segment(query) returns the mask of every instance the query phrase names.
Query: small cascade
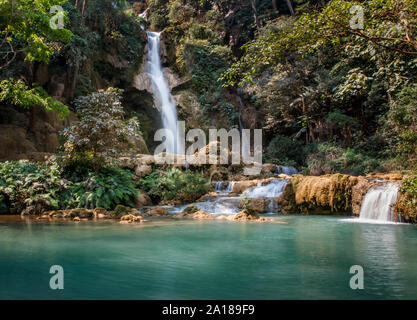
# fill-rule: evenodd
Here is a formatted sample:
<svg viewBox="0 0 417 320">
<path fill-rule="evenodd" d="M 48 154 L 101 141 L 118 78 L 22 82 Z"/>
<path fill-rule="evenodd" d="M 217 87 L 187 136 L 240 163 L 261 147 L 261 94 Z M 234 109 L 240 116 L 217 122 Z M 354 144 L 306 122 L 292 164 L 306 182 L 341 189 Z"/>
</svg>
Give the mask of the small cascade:
<svg viewBox="0 0 417 320">
<path fill-rule="evenodd" d="M 233 181 L 224 181 L 226 182 L 221 181 L 217 181 L 216 183 L 215 181 L 214 187 L 215 191 L 221 194 L 227 194 L 232 192 L 235 182 Z"/>
<path fill-rule="evenodd" d="M 210 201 L 198 202 L 194 203 L 199 209 L 212 214 L 237 214 L 240 210 L 238 207 L 240 202 L 240 198 L 228 197 L 222 197 L 220 196 Z"/>
<path fill-rule="evenodd" d="M 148 71 L 149 75 L 152 80 L 152 87 L 156 102 L 160 105 L 162 121 L 164 129 L 167 129 L 172 135 L 168 135 L 166 138 L 166 153 L 181 153 L 184 146 L 182 146 L 178 137 L 177 114 L 176 106 L 171 96 L 169 87 L 163 73 L 160 57 L 160 33 L 147 31 L 148 39 Z"/>
<path fill-rule="evenodd" d="M 291 166 L 285 166 L 277 165 L 276 167 L 275 174 L 285 174 L 290 176 L 294 174 L 298 174 L 300 172 L 297 169 Z"/>
<path fill-rule="evenodd" d="M 138 17 L 139 17 L 145 20 L 146 21 L 147 21 L 147 17 L 148 7 L 146 10 L 139 14 L 138 13 Z M 145 27 L 142 23 L 140 26 L 142 30 L 145 30 Z"/>
<path fill-rule="evenodd" d="M 282 193 L 286 185 L 289 181 L 289 179 L 284 179 L 282 180 L 272 180 L 269 184 L 265 185 L 258 184 L 258 186 L 253 187 L 246 190 L 242 193 L 241 197 L 248 198 L 275 198 L 279 197 Z"/>
<path fill-rule="evenodd" d="M 386 184 L 375 187 L 368 191 L 363 200 L 360 213 L 359 220 L 362 221 L 370 221 L 387 222 L 394 221 L 393 210 L 393 206 L 397 200 L 399 185 L 392 183 L 386 183 Z"/>
<path fill-rule="evenodd" d="M 222 181 L 218 181 L 216 182 L 214 187 L 216 192 L 221 192 L 222 190 L 222 186 L 223 182 Z"/>
</svg>

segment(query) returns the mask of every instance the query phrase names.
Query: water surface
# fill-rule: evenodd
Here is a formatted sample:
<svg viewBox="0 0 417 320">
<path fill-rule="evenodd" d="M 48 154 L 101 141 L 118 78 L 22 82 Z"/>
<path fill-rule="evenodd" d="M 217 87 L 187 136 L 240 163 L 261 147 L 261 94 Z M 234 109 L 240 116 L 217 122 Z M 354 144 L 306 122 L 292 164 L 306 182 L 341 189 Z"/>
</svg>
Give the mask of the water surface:
<svg viewBox="0 0 417 320">
<path fill-rule="evenodd" d="M 352 223 L 343 217 L 307 216 L 282 216 L 278 218 L 289 225 L 276 224 L 242 223 L 223 221 L 179 221 L 171 219 L 151 221 L 138 225 L 123 225 L 113 222 L 68 222 L 42 223 L 31 220 L 20 221 L 0 220 L 0 299 L 390 299 L 417 299 L 417 227 L 410 225 L 393 225 Z M 352 290 L 349 286 L 349 268 L 353 265 L 362 265 L 365 272 L 365 290 Z M 54 264 L 62 265 L 65 274 L 64 290 L 50 290 L 49 285 L 49 268 Z"/>
</svg>

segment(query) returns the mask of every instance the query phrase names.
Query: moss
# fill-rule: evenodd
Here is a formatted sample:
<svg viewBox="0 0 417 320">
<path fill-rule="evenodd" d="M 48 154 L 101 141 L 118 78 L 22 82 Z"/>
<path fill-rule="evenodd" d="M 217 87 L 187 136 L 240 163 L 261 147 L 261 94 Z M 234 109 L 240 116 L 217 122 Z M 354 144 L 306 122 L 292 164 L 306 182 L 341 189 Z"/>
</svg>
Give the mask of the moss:
<svg viewBox="0 0 417 320">
<path fill-rule="evenodd" d="M 352 187 L 358 182 L 358 178 L 347 175 L 336 174 L 317 177 L 315 176 L 304 176 L 298 175 L 292 178 L 291 183 L 291 187 L 285 189 L 283 198 L 280 202 L 286 204 L 287 211 L 297 211 L 303 213 L 321 212 L 319 213 L 352 212 Z"/>
</svg>

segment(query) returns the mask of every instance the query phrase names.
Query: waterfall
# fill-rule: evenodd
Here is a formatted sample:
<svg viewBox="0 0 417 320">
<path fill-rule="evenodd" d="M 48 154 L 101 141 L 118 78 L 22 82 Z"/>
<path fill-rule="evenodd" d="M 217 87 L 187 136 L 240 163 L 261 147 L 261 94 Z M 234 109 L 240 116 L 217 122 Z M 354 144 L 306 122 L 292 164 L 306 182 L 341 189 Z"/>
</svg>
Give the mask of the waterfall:
<svg viewBox="0 0 417 320">
<path fill-rule="evenodd" d="M 397 199 L 398 192 L 399 186 L 393 183 L 387 183 L 380 186 L 375 187 L 368 191 L 363 200 L 360 213 L 359 220 L 373 220 L 381 222 L 385 222 L 394 221 L 393 212 L 393 206 Z"/>
<path fill-rule="evenodd" d="M 258 186 L 253 187 L 246 190 L 242 193 L 241 197 L 250 198 L 275 198 L 279 197 L 282 193 L 286 185 L 289 181 L 289 179 L 284 179 L 282 180 L 273 180 L 268 184 L 263 186 L 259 184 Z"/>
<path fill-rule="evenodd" d="M 168 84 L 164 76 L 160 59 L 160 33 L 147 31 L 148 39 L 148 73 L 152 81 L 152 88 L 156 102 L 161 106 L 161 116 L 164 129 L 168 129 L 172 134 L 167 136 L 166 139 L 167 153 L 181 153 L 183 147 L 178 137 L 177 116 L 176 106 L 171 96 Z"/>
<path fill-rule="evenodd" d="M 224 182 L 222 181 L 219 181 L 215 182 L 214 188 L 216 192 L 226 194 L 231 193 L 235 184 L 235 182 L 233 181 L 228 181 Z M 226 188 L 225 186 L 226 184 Z"/>
</svg>

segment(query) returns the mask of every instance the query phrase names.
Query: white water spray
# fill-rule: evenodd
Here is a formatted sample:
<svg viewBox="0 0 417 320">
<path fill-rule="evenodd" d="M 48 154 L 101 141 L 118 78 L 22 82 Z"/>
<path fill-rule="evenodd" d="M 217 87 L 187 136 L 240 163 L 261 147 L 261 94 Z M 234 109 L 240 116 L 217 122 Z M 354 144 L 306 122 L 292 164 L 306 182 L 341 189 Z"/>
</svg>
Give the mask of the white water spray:
<svg viewBox="0 0 417 320">
<path fill-rule="evenodd" d="M 397 200 L 399 185 L 392 183 L 387 183 L 380 186 L 375 187 L 368 191 L 363 200 L 360 213 L 359 220 L 368 221 L 387 222 L 394 221 L 393 210 L 393 206 Z"/>
<path fill-rule="evenodd" d="M 148 73 L 152 81 L 152 89 L 156 101 L 161 108 L 161 116 L 164 129 L 168 129 L 172 134 L 172 136 L 168 135 L 166 138 L 167 153 L 183 153 L 183 147 L 178 136 L 177 115 L 176 106 L 171 96 L 167 82 L 164 76 L 160 59 L 160 33 L 147 31 L 148 39 Z"/>
<path fill-rule="evenodd" d="M 289 179 L 285 179 L 281 180 L 272 180 L 269 184 L 265 185 L 258 184 L 260 185 L 253 187 L 246 190 L 242 193 L 241 197 L 248 198 L 275 198 L 279 197 L 282 193 L 286 185 L 289 181 Z"/>
</svg>

